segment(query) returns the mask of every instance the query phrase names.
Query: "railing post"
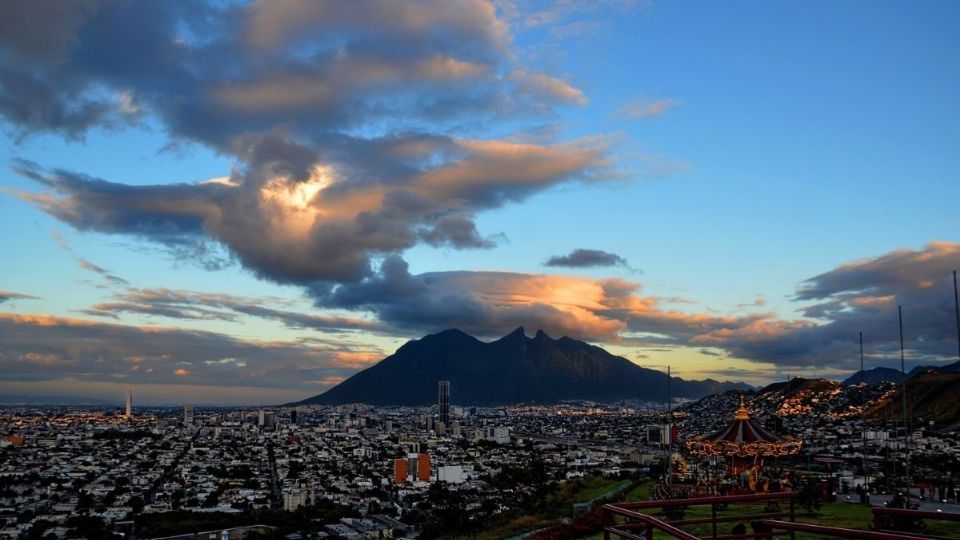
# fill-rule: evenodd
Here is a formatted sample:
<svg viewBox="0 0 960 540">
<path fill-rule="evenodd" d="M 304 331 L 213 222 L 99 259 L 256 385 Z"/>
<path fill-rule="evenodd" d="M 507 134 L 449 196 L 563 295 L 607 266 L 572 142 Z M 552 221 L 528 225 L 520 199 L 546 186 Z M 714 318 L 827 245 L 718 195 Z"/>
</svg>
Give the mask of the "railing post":
<svg viewBox="0 0 960 540">
<path fill-rule="evenodd" d="M 645 539 L 648 540 L 653 540 L 653 528 L 652 524 L 647 523 L 649 524 L 646 524 Z"/>
<path fill-rule="evenodd" d="M 789 505 L 790 521 L 795 523 L 795 503 L 796 497 L 792 495 L 789 499 Z M 790 535 L 791 540 L 795 540 L 795 532 L 791 530 Z"/>
<path fill-rule="evenodd" d="M 872 508 L 873 518 L 873 526 L 874 530 L 883 530 L 883 521 L 881 517 L 881 513 L 879 512 L 879 508 Z"/>
<path fill-rule="evenodd" d="M 603 536 L 604 540 L 610 540 L 610 532 L 605 527 L 604 529 Z"/>
<path fill-rule="evenodd" d="M 712 528 L 712 538 L 716 539 L 718 531 L 717 530 L 717 507 L 716 503 L 711 503 Z"/>
</svg>

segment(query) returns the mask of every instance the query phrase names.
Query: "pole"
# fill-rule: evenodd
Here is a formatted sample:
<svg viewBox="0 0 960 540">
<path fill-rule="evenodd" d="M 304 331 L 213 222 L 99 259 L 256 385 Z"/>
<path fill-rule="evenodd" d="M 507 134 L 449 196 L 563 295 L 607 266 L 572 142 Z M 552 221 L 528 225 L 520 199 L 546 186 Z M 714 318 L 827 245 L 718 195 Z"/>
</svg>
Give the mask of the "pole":
<svg viewBox="0 0 960 540">
<path fill-rule="evenodd" d="M 667 467 L 667 484 L 672 488 L 672 429 L 673 425 L 671 384 L 671 369 L 669 365 L 667 367 L 667 407 L 668 417 L 667 426 L 668 444 Z"/>
<path fill-rule="evenodd" d="M 958 296 L 957 273 L 956 269 L 953 272 L 953 279 L 955 298 L 955 308 L 956 320 L 958 339 L 958 360 L 960 360 L 960 296 Z"/>
<path fill-rule="evenodd" d="M 902 306 L 898 304 L 898 316 L 900 343 L 902 386 L 903 420 L 905 433 L 904 440 L 905 442 L 904 447 L 906 452 L 905 469 L 905 473 L 907 488 L 906 496 L 908 501 L 910 497 L 910 439 L 908 418 L 907 397 L 907 385 L 905 369 L 904 339 L 903 336 L 902 311 Z"/>
<path fill-rule="evenodd" d="M 862 435 L 862 464 L 864 476 L 864 484 L 863 489 L 867 494 L 867 500 L 869 505 L 868 479 L 866 454 L 867 448 L 867 438 L 866 434 L 867 426 L 867 413 L 865 397 L 864 370 L 863 335 L 862 330 L 859 334 L 860 364 L 860 392 L 862 411 L 863 416 L 862 420 L 863 424 Z"/>
</svg>

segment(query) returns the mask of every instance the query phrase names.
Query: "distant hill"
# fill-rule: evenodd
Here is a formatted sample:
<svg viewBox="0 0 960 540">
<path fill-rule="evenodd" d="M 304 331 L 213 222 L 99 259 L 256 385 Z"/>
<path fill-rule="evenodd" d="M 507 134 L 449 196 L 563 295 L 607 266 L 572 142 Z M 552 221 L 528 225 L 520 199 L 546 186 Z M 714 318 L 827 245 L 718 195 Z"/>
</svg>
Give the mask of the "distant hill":
<svg viewBox="0 0 960 540">
<path fill-rule="evenodd" d="M 305 400 L 299 404 L 330 404 L 363 403 L 374 405 L 419 405 L 435 403 L 437 399 L 437 380 L 451 381 L 451 402 L 464 405 L 498 405 L 528 403 L 555 403 L 566 400 L 583 400 L 609 402 L 626 399 L 663 400 L 666 395 L 665 373 L 642 367 L 593 345 L 566 337 L 554 339 L 539 330 L 533 338 L 527 338 L 522 327 L 494 342 L 483 342 L 459 330 L 448 330 L 406 343 L 393 354 L 371 367 L 358 373 L 322 394 Z M 671 380 L 673 397 L 699 398 L 709 394 L 739 388 L 749 388 L 747 384 L 712 381 L 687 381 L 673 376 Z"/>
<path fill-rule="evenodd" d="M 876 384 L 882 382 L 894 382 L 898 383 L 902 382 L 902 374 L 900 370 L 883 367 L 879 367 L 863 371 L 863 382 L 867 384 Z M 858 371 L 852 375 L 840 384 L 847 386 L 855 385 L 861 382 L 860 372 Z"/>
<path fill-rule="evenodd" d="M 960 373 L 930 371 L 907 378 L 907 403 L 911 420 L 914 425 L 931 420 L 942 423 L 952 424 L 960 422 Z M 902 393 L 899 387 L 886 400 L 877 403 L 873 410 L 876 415 L 896 420 L 902 418 Z"/>
</svg>

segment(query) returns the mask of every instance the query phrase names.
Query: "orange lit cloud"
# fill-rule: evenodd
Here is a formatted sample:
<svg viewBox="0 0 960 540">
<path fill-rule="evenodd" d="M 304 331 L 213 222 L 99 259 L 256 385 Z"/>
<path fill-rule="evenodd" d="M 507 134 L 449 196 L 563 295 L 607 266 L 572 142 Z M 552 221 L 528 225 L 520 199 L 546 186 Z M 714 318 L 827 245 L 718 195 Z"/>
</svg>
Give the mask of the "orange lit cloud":
<svg viewBox="0 0 960 540">
<path fill-rule="evenodd" d="M 0 381 L 47 381 L 70 377 L 89 383 L 107 381 L 154 385 L 184 384 L 195 385 L 274 387 L 305 391 L 328 377 L 345 377 L 383 353 L 373 348 L 344 339 L 307 339 L 288 341 L 253 341 L 212 332 L 164 327 L 141 327 L 46 315 L 25 315 L 0 312 L 0 334 L 5 338 L 0 353 Z"/>
</svg>

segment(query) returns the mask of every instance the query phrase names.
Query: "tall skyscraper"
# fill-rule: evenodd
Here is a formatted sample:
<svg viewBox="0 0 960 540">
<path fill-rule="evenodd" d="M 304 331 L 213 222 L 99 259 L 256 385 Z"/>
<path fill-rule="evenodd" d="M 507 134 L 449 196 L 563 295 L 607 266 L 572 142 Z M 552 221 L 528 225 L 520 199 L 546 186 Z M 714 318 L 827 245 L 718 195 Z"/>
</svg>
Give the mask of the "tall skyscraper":
<svg viewBox="0 0 960 540">
<path fill-rule="evenodd" d="M 132 390 L 128 390 L 126 401 L 126 411 L 125 416 L 128 420 L 132 418 Z"/>
<path fill-rule="evenodd" d="M 442 379 L 438 384 L 438 403 L 439 421 L 443 423 L 446 427 L 450 425 L 450 382 Z"/>
<path fill-rule="evenodd" d="M 183 408 L 184 420 L 184 424 L 192 424 L 194 420 L 193 413 L 193 404 L 185 404 Z"/>
</svg>

